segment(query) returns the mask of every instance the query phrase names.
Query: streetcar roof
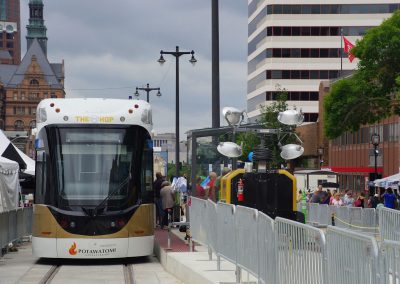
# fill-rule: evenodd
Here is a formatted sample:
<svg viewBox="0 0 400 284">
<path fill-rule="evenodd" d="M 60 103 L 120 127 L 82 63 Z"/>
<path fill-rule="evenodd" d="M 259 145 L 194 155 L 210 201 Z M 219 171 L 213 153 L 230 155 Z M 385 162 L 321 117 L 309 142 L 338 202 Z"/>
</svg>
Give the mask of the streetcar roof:
<svg viewBox="0 0 400 284">
<path fill-rule="evenodd" d="M 93 124 L 124 125 L 138 125 L 144 127 L 150 132 L 152 129 L 152 113 L 150 104 L 145 101 L 141 100 L 113 99 L 99 98 L 75 98 L 61 99 L 54 98 L 42 100 L 38 105 L 37 110 L 37 132 L 46 125 L 57 124 Z"/>
</svg>

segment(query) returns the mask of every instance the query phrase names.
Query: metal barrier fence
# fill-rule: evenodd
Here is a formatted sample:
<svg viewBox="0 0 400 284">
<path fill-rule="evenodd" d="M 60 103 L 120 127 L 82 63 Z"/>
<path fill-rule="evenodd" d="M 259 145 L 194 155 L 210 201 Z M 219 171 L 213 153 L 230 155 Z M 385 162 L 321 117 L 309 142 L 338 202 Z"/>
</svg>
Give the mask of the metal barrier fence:
<svg viewBox="0 0 400 284">
<path fill-rule="evenodd" d="M 293 221 L 277 217 L 275 220 L 275 230 L 276 252 L 278 283 L 282 284 L 289 283 L 296 283 L 303 284 L 314 283 L 322 284 L 326 283 L 325 274 L 326 267 L 325 262 L 325 249 L 326 245 L 324 233 L 319 229 Z"/>
<path fill-rule="evenodd" d="M 217 247 L 218 238 L 217 231 L 217 221 L 216 223 L 217 217 L 217 211 L 216 204 L 212 201 L 208 199 L 206 203 L 206 207 L 207 233 L 207 239 L 210 250 L 211 249 L 216 253 L 218 252 Z M 210 251 L 210 255 L 211 257 L 211 253 Z"/>
<path fill-rule="evenodd" d="M 189 207 L 190 213 L 190 225 L 196 224 L 196 226 L 190 226 L 191 235 L 193 240 L 204 245 L 208 245 L 207 238 L 207 223 L 203 221 L 206 220 L 207 208 L 207 201 L 202 199 L 191 197 L 191 206 Z"/>
<path fill-rule="evenodd" d="M 328 204 L 323 204 L 318 206 L 318 218 L 317 218 L 319 227 L 320 226 L 325 227 L 332 224 L 332 216 L 331 211 Z"/>
<path fill-rule="evenodd" d="M 251 208 L 240 206 L 236 206 L 236 216 L 235 220 L 236 228 L 236 240 L 238 248 L 247 248 L 245 249 L 237 249 L 237 265 L 241 268 L 245 269 L 251 273 L 258 278 L 258 257 L 259 252 L 258 243 L 258 210 Z"/>
<path fill-rule="evenodd" d="M 26 208 L 21 208 L 0 213 L 0 249 L 8 245 L 9 243 L 17 240 L 24 236 L 30 235 L 32 231 L 32 220 L 33 210 L 31 206 Z"/>
<path fill-rule="evenodd" d="M 308 203 L 307 206 L 307 223 L 314 225 L 314 224 L 318 224 L 318 205 L 320 204 L 312 203 Z"/>
<path fill-rule="evenodd" d="M 261 284 L 275 284 L 277 280 L 276 279 L 276 258 L 275 241 L 275 237 L 274 220 L 262 212 L 258 212 L 258 245 L 259 253 L 258 251 L 259 271 L 259 280 Z"/>
<path fill-rule="evenodd" d="M 400 242 L 390 241 L 386 240 L 381 243 L 379 254 L 379 258 L 381 275 L 382 275 L 380 284 L 384 284 L 391 283 L 395 284 L 400 282 Z"/>
<path fill-rule="evenodd" d="M 216 204 L 210 201 L 192 198 L 190 227 L 193 235 L 193 239 L 211 247 L 217 255 L 218 270 L 220 270 L 220 256 L 236 265 L 236 282 L 240 283 L 241 279 L 240 275 L 241 269 L 245 269 L 258 278 L 259 283 L 264 284 L 276 283 L 280 284 L 287 283 L 317 283 L 328 284 L 361 283 L 396 284 L 400 283 L 400 242 L 384 241 L 378 250 L 377 240 L 370 235 L 345 228 L 334 227 L 328 225 L 326 237 L 322 230 L 312 226 L 277 217 L 275 221 L 263 213 L 254 209 L 221 203 Z M 342 224 L 347 226 L 352 223 L 362 225 L 368 224 L 373 225 L 376 221 L 376 214 L 374 209 L 358 209 L 352 210 L 347 207 L 320 206 L 329 213 L 334 213 L 347 220 Z M 398 212 L 385 211 L 380 211 L 380 214 L 393 214 Z M 316 211 L 321 210 L 318 206 L 314 206 Z M 398 224 L 393 221 L 391 216 L 391 224 Z M 318 217 L 314 220 L 324 220 Z"/>
<path fill-rule="evenodd" d="M 370 233 L 378 233 L 378 219 L 376 210 L 372 208 L 366 208 L 329 205 L 312 203 L 307 205 L 307 223 L 317 227 L 325 227 L 329 225 L 333 225 L 341 228 L 345 228 Z"/>
<path fill-rule="evenodd" d="M 235 214 L 236 206 L 229 204 L 225 204 L 219 203 L 217 206 L 217 225 L 218 229 L 217 236 L 217 244 L 218 250 L 217 255 L 223 257 L 232 262 L 236 264 L 237 260 L 236 254 L 237 256 L 236 233 Z M 229 241 L 227 241 L 227 236 L 229 236 Z"/>
<path fill-rule="evenodd" d="M 335 227 L 329 226 L 327 230 L 327 262 L 329 283 L 334 284 L 360 283 L 371 284 L 379 283 L 378 264 L 378 248 L 377 243 L 374 237 L 369 236 L 353 231 Z"/>
<path fill-rule="evenodd" d="M 380 235 L 382 240 L 385 240 L 400 241 L 400 211 L 383 207 L 378 208 L 379 220 Z"/>
</svg>

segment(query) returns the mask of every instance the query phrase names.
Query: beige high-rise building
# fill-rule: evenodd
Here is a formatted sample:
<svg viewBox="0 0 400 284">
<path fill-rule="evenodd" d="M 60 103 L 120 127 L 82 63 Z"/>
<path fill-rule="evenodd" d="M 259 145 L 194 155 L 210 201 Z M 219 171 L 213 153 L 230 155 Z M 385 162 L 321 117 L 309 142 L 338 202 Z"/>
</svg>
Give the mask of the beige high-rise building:
<svg viewBox="0 0 400 284">
<path fill-rule="evenodd" d="M 256 120 L 260 114 L 260 106 L 269 104 L 276 99 L 277 89 L 283 89 L 287 91 L 289 108 L 301 109 L 304 113 L 306 122 L 314 122 L 318 120 L 319 85 L 322 80 L 333 79 L 350 74 L 357 66 L 357 58 L 351 64 L 343 52 L 341 62 L 341 34 L 354 43 L 363 36 L 368 29 L 378 26 L 396 10 L 400 8 L 400 1 L 390 0 L 248 0 L 248 70 L 247 112 L 251 120 Z"/>
</svg>

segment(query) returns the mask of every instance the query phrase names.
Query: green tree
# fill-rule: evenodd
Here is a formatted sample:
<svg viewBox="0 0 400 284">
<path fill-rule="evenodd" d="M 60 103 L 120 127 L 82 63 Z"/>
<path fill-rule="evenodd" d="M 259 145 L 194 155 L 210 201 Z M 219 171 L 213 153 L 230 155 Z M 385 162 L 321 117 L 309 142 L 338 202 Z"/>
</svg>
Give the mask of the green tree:
<svg viewBox="0 0 400 284">
<path fill-rule="evenodd" d="M 184 176 L 189 177 L 190 177 L 190 168 L 187 163 L 182 163 L 182 164 L 179 171 L 180 176 L 186 175 Z M 171 163 L 168 163 L 167 170 L 168 170 L 167 175 L 168 182 L 170 179 L 171 181 L 171 177 L 175 176 L 176 170 L 175 164 Z"/>
<path fill-rule="evenodd" d="M 255 147 L 259 145 L 260 144 L 260 140 L 257 134 L 253 132 L 249 132 L 243 133 L 245 132 L 241 132 L 237 134 L 236 135 L 236 143 L 240 145 L 242 143 L 243 143 L 242 147 L 242 151 L 243 153 L 241 157 L 242 162 L 243 161 L 247 161 L 249 153 L 253 151 Z"/>
<path fill-rule="evenodd" d="M 347 131 L 357 131 L 363 124 L 374 123 L 379 121 L 394 114 L 400 114 L 399 102 L 400 70 L 400 11 L 396 11 L 391 18 L 386 20 L 378 27 L 369 30 L 361 40 L 357 41 L 356 46 L 352 49 L 352 53 L 359 59 L 358 69 L 351 77 L 342 79 L 333 84 L 330 94 L 326 98 L 324 104 L 324 131 L 326 136 L 331 139 L 339 136 Z"/>
<path fill-rule="evenodd" d="M 279 85 L 275 88 L 277 88 L 277 96 L 275 101 L 268 105 L 261 107 L 261 118 L 259 122 L 263 125 L 262 126 L 268 129 L 280 129 L 284 131 L 294 130 L 294 128 L 291 129 L 291 127 L 283 124 L 278 121 L 278 114 L 288 109 L 287 99 L 288 95 L 287 91 L 285 89 L 281 89 Z M 266 143 L 265 144 L 267 148 L 271 150 L 272 154 L 272 160 L 269 164 L 269 167 L 272 169 L 280 168 L 280 164 L 285 164 L 285 160 L 280 157 L 281 150 L 278 145 L 279 139 L 278 135 L 266 135 L 265 138 Z M 286 137 L 290 140 L 291 140 L 291 137 Z"/>
</svg>

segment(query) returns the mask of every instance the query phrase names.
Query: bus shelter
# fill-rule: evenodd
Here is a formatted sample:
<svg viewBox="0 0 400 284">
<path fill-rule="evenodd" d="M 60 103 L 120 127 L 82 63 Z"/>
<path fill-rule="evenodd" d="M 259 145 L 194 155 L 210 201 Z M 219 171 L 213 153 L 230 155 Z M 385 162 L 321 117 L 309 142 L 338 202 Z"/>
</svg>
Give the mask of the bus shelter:
<svg viewBox="0 0 400 284">
<path fill-rule="evenodd" d="M 221 174 L 224 167 L 228 167 L 234 169 L 236 168 L 237 160 L 224 156 L 217 151 L 217 147 L 220 142 L 230 141 L 234 141 L 234 128 L 230 126 L 215 128 L 206 128 L 187 131 L 188 159 L 188 163 L 190 167 L 190 180 L 192 187 L 192 194 L 194 194 L 194 190 L 196 183 L 196 176 L 207 177 L 210 171 L 216 172 L 218 176 Z M 251 132 L 262 127 L 258 124 L 247 124 L 235 129 L 235 132 Z"/>
</svg>

